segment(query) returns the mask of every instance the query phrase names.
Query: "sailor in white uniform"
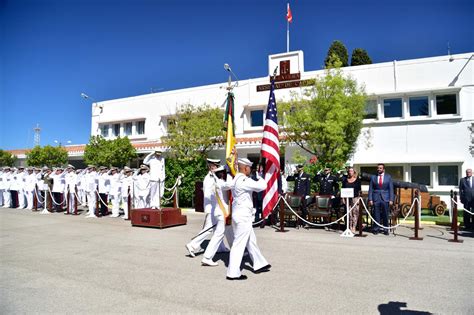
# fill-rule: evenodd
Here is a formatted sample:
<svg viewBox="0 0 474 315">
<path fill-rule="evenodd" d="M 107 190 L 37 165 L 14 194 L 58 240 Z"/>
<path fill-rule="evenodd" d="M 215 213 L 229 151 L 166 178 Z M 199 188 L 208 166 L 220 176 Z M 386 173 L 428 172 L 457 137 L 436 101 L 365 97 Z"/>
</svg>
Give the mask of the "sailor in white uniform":
<svg viewBox="0 0 474 315">
<path fill-rule="evenodd" d="M 88 218 L 92 217 L 95 218 L 97 217 L 96 213 L 96 206 L 97 196 L 96 192 L 98 183 L 98 176 L 96 171 L 96 167 L 92 165 L 88 165 L 87 171 L 84 175 L 83 179 L 85 184 L 85 190 L 87 198 L 88 208 L 88 215 L 85 217 Z"/>
<path fill-rule="evenodd" d="M 120 216 L 120 212 L 119 208 L 120 204 L 120 190 L 121 186 L 120 175 L 117 168 L 116 167 L 112 167 L 108 173 L 109 177 L 110 188 L 109 191 L 109 195 L 108 195 L 111 201 L 112 205 L 112 213 L 111 217 L 112 217 L 116 218 Z"/>
<path fill-rule="evenodd" d="M 207 239 L 212 233 L 212 226 L 217 223 L 216 218 L 212 214 L 214 208 L 215 210 L 218 206 L 214 191 L 215 184 L 214 179 L 214 171 L 218 168 L 220 161 L 219 159 L 212 159 L 208 158 L 207 160 L 209 172 L 205 177 L 203 182 L 204 202 L 204 209 L 205 217 L 202 230 L 198 234 L 198 236 L 193 239 L 185 246 L 188 252 L 191 257 L 195 257 L 196 252 L 200 249 L 203 241 Z M 224 242 L 220 242 L 219 247 L 219 252 L 224 252 L 229 251 L 225 246 Z M 211 263 L 212 260 L 204 262 L 207 265 L 216 265 Z"/>
<path fill-rule="evenodd" d="M 34 197 L 36 185 L 36 174 L 33 172 L 36 171 L 32 168 L 27 168 L 27 174 L 25 178 L 24 190 L 27 202 L 27 206 L 26 208 L 30 210 L 33 210 L 34 206 Z"/>
<path fill-rule="evenodd" d="M 266 186 L 266 182 L 257 174 L 257 181 L 250 178 L 252 162 L 246 158 L 238 159 L 238 172 L 235 176 L 232 183 L 232 194 L 233 198 L 232 209 L 232 226 L 234 234 L 234 238 L 230 253 L 230 257 L 227 272 L 227 280 L 244 280 L 248 277 L 241 274 L 240 267 L 244 253 L 246 247 L 250 256 L 253 263 L 253 269 L 255 273 L 265 272 L 270 270 L 271 266 L 260 252 L 252 225 L 254 217 L 255 211 L 252 200 L 252 193 L 265 190 Z"/>
<path fill-rule="evenodd" d="M 138 174 L 136 172 L 134 175 L 135 184 L 135 188 L 136 208 L 149 208 L 150 204 L 150 190 L 152 183 L 150 179 L 149 167 L 145 165 L 141 165 L 139 170 L 137 170 Z"/>
<path fill-rule="evenodd" d="M 219 248 L 224 248 L 224 251 L 228 252 L 229 250 L 223 246 L 224 235 L 225 236 L 230 247 L 233 241 L 233 233 L 230 225 L 226 226 L 226 220 L 229 215 L 228 196 L 228 191 L 231 187 L 232 180 L 230 174 L 227 178 L 227 182 L 223 180 L 221 176 L 225 174 L 225 167 L 221 166 L 214 170 L 214 173 L 210 172 L 211 184 L 206 183 L 207 175 L 203 184 L 204 194 L 204 198 L 212 208 L 211 213 L 213 220 L 213 224 L 216 224 L 212 237 L 203 255 L 202 265 L 207 266 L 216 266 L 219 264 L 212 260 Z"/>
<path fill-rule="evenodd" d="M 12 176 L 12 172 L 10 167 L 5 167 L 2 176 L 3 200 L 3 207 L 5 208 L 9 208 L 10 206 L 11 201 L 10 188 Z"/>
<path fill-rule="evenodd" d="M 76 191 L 77 186 L 78 176 L 76 173 L 75 168 L 73 165 L 68 165 L 67 170 L 66 168 L 67 173 L 65 176 L 66 189 L 68 201 L 67 202 L 68 209 L 64 212 L 65 215 L 70 214 L 72 215 L 75 214 L 76 204 Z"/>
<path fill-rule="evenodd" d="M 120 175 L 120 197 L 122 201 L 122 205 L 124 212 L 123 219 L 127 221 L 130 217 L 129 216 L 129 199 L 133 198 L 133 189 L 134 187 L 133 172 L 129 167 L 125 166 L 122 171 Z"/>
<path fill-rule="evenodd" d="M 163 197 L 165 184 L 165 160 L 162 156 L 162 152 L 160 150 L 156 150 L 145 157 L 143 163 L 149 165 L 150 171 L 149 175 L 150 179 L 150 205 L 152 209 L 161 209 L 161 198 Z"/>
</svg>

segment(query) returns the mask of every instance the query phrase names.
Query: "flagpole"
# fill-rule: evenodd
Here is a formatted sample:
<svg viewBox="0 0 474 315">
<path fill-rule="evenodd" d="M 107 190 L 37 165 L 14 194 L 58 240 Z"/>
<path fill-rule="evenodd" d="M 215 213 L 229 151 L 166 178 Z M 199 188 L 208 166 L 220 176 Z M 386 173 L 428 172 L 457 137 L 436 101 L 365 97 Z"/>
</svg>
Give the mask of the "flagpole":
<svg viewBox="0 0 474 315">
<path fill-rule="evenodd" d="M 289 22 L 287 17 L 287 54 L 289 51 Z M 289 11 L 289 3 L 287 3 L 287 15 Z"/>
</svg>

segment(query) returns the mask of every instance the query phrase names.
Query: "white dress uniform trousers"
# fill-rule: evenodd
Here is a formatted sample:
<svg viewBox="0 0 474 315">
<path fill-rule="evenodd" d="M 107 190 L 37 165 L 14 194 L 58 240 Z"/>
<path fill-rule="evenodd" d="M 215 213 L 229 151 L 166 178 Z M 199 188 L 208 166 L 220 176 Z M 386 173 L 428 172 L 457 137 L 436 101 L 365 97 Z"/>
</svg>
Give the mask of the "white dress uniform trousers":
<svg viewBox="0 0 474 315">
<path fill-rule="evenodd" d="M 164 193 L 165 177 L 165 160 L 162 156 L 158 157 L 153 152 L 146 156 L 143 163 L 149 165 L 150 169 L 150 206 L 157 209 L 161 208 L 161 199 Z"/>
<path fill-rule="evenodd" d="M 257 182 L 241 173 L 238 173 L 234 178 L 232 190 L 233 200 L 232 224 L 234 235 L 233 243 L 231 249 L 229 263 L 227 271 L 227 277 L 236 278 L 241 276 L 240 267 L 245 249 L 247 249 L 253 262 L 253 269 L 257 270 L 269 264 L 261 253 L 257 243 L 256 237 L 252 226 L 252 222 L 254 217 L 254 212 L 252 198 L 252 193 L 263 191 L 266 187 L 265 181 L 259 177 Z"/>
</svg>

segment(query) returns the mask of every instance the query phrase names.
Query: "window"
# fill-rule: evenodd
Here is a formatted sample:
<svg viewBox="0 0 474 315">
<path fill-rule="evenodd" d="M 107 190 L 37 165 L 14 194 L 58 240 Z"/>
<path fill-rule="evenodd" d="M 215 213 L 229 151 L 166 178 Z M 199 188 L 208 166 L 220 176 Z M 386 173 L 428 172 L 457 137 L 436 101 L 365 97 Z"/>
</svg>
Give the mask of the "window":
<svg viewBox="0 0 474 315">
<path fill-rule="evenodd" d="M 130 136 L 132 133 L 132 123 L 130 122 L 128 122 L 124 124 L 124 135 L 126 136 Z"/>
<path fill-rule="evenodd" d="M 263 110 L 254 110 L 250 112 L 251 122 L 251 127 L 254 127 L 263 126 Z"/>
<path fill-rule="evenodd" d="M 109 136 L 109 125 L 107 124 L 105 124 L 100 126 L 100 130 L 101 136 L 105 138 Z"/>
<path fill-rule="evenodd" d="M 421 96 L 419 97 L 410 97 L 409 100 L 409 108 L 410 116 L 428 116 L 429 114 L 429 101 L 427 96 Z"/>
<path fill-rule="evenodd" d="M 457 114 L 457 109 L 456 94 L 450 94 L 446 95 L 437 95 L 436 98 L 436 107 L 437 113 L 438 115 L 449 114 Z"/>
<path fill-rule="evenodd" d="M 117 137 L 120 136 L 120 124 L 113 124 L 113 136 Z"/>
<path fill-rule="evenodd" d="M 136 124 L 136 131 L 138 135 L 141 135 L 145 134 L 145 121 L 138 121 Z"/>
<path fill-rule="evenodd" d="M 430 174 L 430 167 L 428 166 L 411 166 L 411 182 L 429 186 L 431 185 Z"/>
<path fill-rule="evenodd" d="M 367 100 L 365 105 L 364 112 L 364 119 L 376 119 L 377 117 L 377 101 L 375 100 Z"/>
<path fill-rule="evenodd" d="M 401 97 L 396 99 L 388 99 L 384 100 L 384 118 L 402 117 L 402 101 Z"/>
<path fill-rule="evenodd" d="M 458 166 L 456 165 L 441 165 L 443 166 L 438 166 L 438 179 L 439 185 L 458 185 Z"/>
</svg>

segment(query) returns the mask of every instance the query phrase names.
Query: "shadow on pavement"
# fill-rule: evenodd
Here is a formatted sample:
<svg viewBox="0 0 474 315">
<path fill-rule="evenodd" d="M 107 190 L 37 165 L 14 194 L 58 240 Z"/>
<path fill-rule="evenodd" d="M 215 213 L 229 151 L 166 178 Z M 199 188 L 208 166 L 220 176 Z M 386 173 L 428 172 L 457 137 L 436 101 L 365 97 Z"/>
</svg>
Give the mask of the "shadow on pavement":
<svg viewBox="0 0 474 315">
<path fill-rule="evenodd" d="M 379 311 L 381 315 L 385 315 L 404 314 L 417 314 L 419 315 L 432 314 L 432 313 L 424 311 L 408 310 L 410 309 L 404 310 L 401 309 L 407 307 L 407 303 L 405 302 L 391 301 L 386 304 L 380 304 L 378 307 L 378 311 Z"/>
</svg>

